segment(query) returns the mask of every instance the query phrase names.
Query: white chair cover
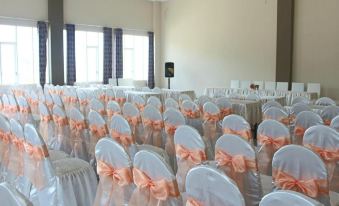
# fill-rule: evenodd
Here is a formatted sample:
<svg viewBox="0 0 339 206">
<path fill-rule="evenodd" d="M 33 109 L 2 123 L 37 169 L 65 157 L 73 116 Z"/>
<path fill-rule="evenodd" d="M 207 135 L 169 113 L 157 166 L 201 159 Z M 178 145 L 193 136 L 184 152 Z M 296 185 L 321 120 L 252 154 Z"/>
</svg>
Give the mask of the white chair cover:
<svg viewBox="0 0 339 206">
<path fill-rule="evenodd" d="M 273 182 L 274 190 L 291 190 L 302 193 L 317 200 L 327 206 L 330 206 L 329 196 L 329 192 L 328 177 L 327 170 L 325 165 L 318 155 L 306 148 L 301 146 L 295 145 L 289 145 L 282 148 L 276 152 L 273 158 L 272 164 L 273 172 Z"/>
<path fill-rule="evenodd" d="M 225 97 L 221 97 L 221 98 L 216 99 L 216 105 L 219 107 L 220 111 L 220 119 L 223 120 L 224 118 L 225 117 L 233 113 L 232 109 L 232 105 L 229 101 L 229 99 Z"/>
<path fill-rule="evenodd" d="M 4 182 L 0 184 L 0 201 L 2 205 L 7 206 L 33 206 L 33 204 L 23 195 L 13 187 L 9 184 Z"/>
<path fill-rule="evenodd" d="M 262 111 L 263 113 L 269 109 L 270 108 L 274 107 L 282 109 L 284 109 L 282 105 L 278 102 L 274 101 L 268 101 L 270 102 L 266 102 L 262 107 Z"/>
<path fill-rule="evenodd" d="M 100 206 L 105 205 L 109 206 L 118 205 L 127 205 L 129 201 L 133 191 L 135 187 L 133 183 L 132 168 L 132 163 L 129 156 L 121 145 L 113 140 L 109 138 L 103 138 L 97 143 L 95 152 L 97 164 L 97 168 L 98 174 L 100 179 L 96 194 L 96 196 L 93 206 Z"/>
<path fill-rule="evenodd" d="M 142 114 L 142 120 L 144 128 L 144 135 L 145 137 L 144 144 L 148 144 L 159 147 L 163 148 L 163 134 L 162 136 L 164 126 L 162 116 L 159 110 L 153 106 L 151 105 L 147 105 L 144 110 Z"/>
<path fill-rule="evenodd" d="M 77 108 L 73 107 L 70 111 L 69 114 L 69 118 L 70 134 L 69 138 L 70 138 L 71 151 L 70 156 L 85 160 L 85 161 L 89 161 L 88 157 L 89 159 L 88 149 L 90 145 L 90 139 L 88 127 L 84 115 Z"/>
<path fill-rule="evenodd" d="M 86 118 L 88 114 L 89 113 L 89 109 L 88 104 L 89 106 L 89 101 L 87 97 L 86 92 L 85 92 L 82 90 L 78 89 L 77 91 L 77 95 L 79 100 L 79 106 L 80 110 L 85 116 Z"/>
<path fill-rule="evenodd" d="M 18 120 L 19 120 L 19 108 L 17 102 L 15 98 L 12 94 L 8 94 L 7 97 L 8 97 L 9 107 L 9 111 L 8 115 L 9 114 L 8 118 L 12 118 Z"/>
<path fill-rule="evenodd" d="M 92 99 L 89 104 L 90 111 L 91 110 L 98 112 L 102 117 L 106 117 L 107 114 L 106 113 L 105 107 L 103 103 L 97 99 Z"/>
<path fill-rule="evenodd" d="M 71 138 L 69 123 L 67 116 L 64 110 L 60 107 L 56 105 L 54 105 L 53 110 L 53 119 L 55 127 L 55 134 L 54 138 L 50 143 L 50 147 L 55 150 L 59 150 L 63 151 L 68 154 L 71 154 L 72 149 L 70 140 Z"/>
<path fill-rule="evenodd" d="M 152 90 L 152 92 L 158 93 L 162 93 L 162 90 L 158 87 L 154 87 Z"/>
<path fill-rule="evenodd" d="M 227 116 L 223 119 L 222 124 L 223 133 L 226 134 L 234 134 L 239 136 L 250 142 L 252 142 L 252 133 L 251 128 L 249 124 L 242 116 L 236 115 L 230 115 L 228 116 Z"/>
<path fill-rule="evenodd" d="M 77 94 L 73 89 L 69 88 L 65 88 L 64 90 L 63 101 L 65 107 L 65 111 L 69 111 L 72 107 L 79 108 L 79 101 L 77 95 Z"/>
<path fill-rule="evenodd" d="M 136 141 L 137 142 L 141 144 L 143 141 L 143 133 L 144 133 L 142 124 L 141 117 L 140 113 L 138 109 L 134 104 L 127 102 L 126 102 L 123 107 L 123 115 L 124 117 L 128 122 L 131 128 L 133 137 Z"/>
<path fill-rule="evenodd" d="M 64 108 L 64 106 L 62 100 L 58 94 L 51 94 L 54 104 L 55 105 L 60 106 L 58 107 Z"/>
<path fill-rule="evenodd" d="M 107 104 L 106 112 L 107 114 L 107 121 L 109 125 L 111 119 L 114 115 L 119 114 L 121 115 L 122 113 L 120 106 L 116 101 L 109 101 Z"/>
<path fill-rule="evenodd" d="M 263 195 L 262 190 L 260 178 L 257 165 L 256 153 L 250 144 L 240 137 L 235 135 L 224 135 L 220 137 L 216 143 L 215 150 L 215 160 L 218 168 L 225 172 L 227 176 L 234 180 L 244 198 L 247 206 L 253 206 L 258 205 Z"/>
<path fill-rule="evenodd" d="M 105 104 L 106 104 L 110 101 L 115 101 L 115 94 L 113 89 L 107 89 L 106 91 Z"/>
<path fill-rule="evenodd" d="M 174 136 L 174 140 L 176 153 L 178 170 L 177 169 L 176 177 L 180 191 L 183 192 L 185 191 L 185 186 L 186 176 L 189 170 L 195 166 L 198 165 L 207 160 L 206 149 L 205 143 L 199 133 L 193 128 L 189 126 L 179 126 L 176 131 Z"/>
<path fill-rule="evenodd" d="M 132 102 L 139 110 L 141 112 L 143 111 L 146 104 L 145 100 L 142 96 L 136 95 L 134 95 L 132 99 Z"/>
<path fill-rule="evenodd" d="M 206 206 L 219 206 L 223 205 L 242 206 L 246 205 L 243 197 L 240 192 L 235 183 L 222 172 L 207 166 L 199 166 L 190 170 L 187 176 L 186 183 L 186 189 L 187 197 L 186 206 L 193 206 L 197 205 Z"/>
<path fill-rule="evenodd" d="M 25 158 L 25 176 L 31 181 L 32 185 L 29 198 L 33 205 L 41 206 L 70 205 L 80 205 L 89 206 L 93 204 L 97 182 L 95 174 L 92 168 L 84 161 L 77 159 L 69 158 L 51 162 L 49 156 L 46 146 L 42 139 L 36 131 L 33 125 L 26 124 L 24 131 L 26 139 L 25 148 L 26 153 Z"/>
<path fill-rule="evenodd" d="M 143 144 L 141 145 L 137 145 L 137 150 L 139 151 L 144 150 L 154 152 L 161 156 L 169 166 L 170 164 L 170 162 L 169 157 L 165 150 L 161 148 L 150 145 Z"/>
<path fill-rule="evenodd" d="M 295 121 L 296 116 L 300 113 L 304 111 L 312 111 L 310 107 L 306 104 L 302 102 L 298 103 L 297 103 L 293 105 L 292 105 L 290 113 L 290 117 L 293 122 Z"/>
<path fill-rule="evenodd" d="M 173 108 L 179 110 L 179 105 L 177 101 L 172 98 L 167 98 L 165 101 L 165 109 Z"/>
<path fill-rule="evenodd" d="M 3 110 L 2 112 L 4 116 L 9 117 L 9 116 L 11 112 L 10 113 L 11 108 L 7 94 L 3 94 L 2 96 L 2 100 Z"/>
<path fill-rule="evenodd" d="M 259 95 L 255 94 L 250 94 L 248 95 L 247 95 L 245 99 L 250 100 L 256 101 L 260 101 L 261 99 Z"/>
<path fill-rule="evenodd" d="M 196 101 L 198 102 L 196 102 L 199 107 L 199 109 L 202 113 L 203 111 L 203 107 L 205 103 L 213 101 L 211 99 L 211 98 L 205 95 L 200 96 Z"/>
<path fill-rule="evenodd" d="M 261 201 L 259 205 L 260 206 L 289 206 L 293 205 L 308 206 L 322 206 L 324 205 L 320 203 L 315 200 L 297 192 L 285 190 L 281 191 L 276 191 L 269 194 L 264 197 Z"/>
<path fill-rule="evenodd" d="M 283 110 L 279 108 L 274 107 L 267 109 L 264 113 L 264 119 L 271 119 L 276 120 L 282 123 L 287 126 L 289 126 L 290 122 L 289 116 L 288 113 Z"/>
<path fill-rule="evenodd" d="M 126 101 L 126 96 L 123 90 L 117 90 L 115 96 L 116 96 L 115 100 L 120 106 L 121 108 L 123 105 Z"/>
<path fill-rule="evenodd" d="M 339 116 L 338 116 L 334 118 L 333 117 L 330 127 L 334 129 L 338 132 L 339 132 Z"/>
<path fill-rule="evenodd" d="M 322 125 L 318 125 L 310 128 L 306 131 L 303 140 L 303 145 L 308 148 L 312 150 L 320 156 L 324 162 L 327 168 L 331 190 L 339 193 L 339 134 L 333 129 L 329 127 Z"/>
<path fill-rule="evenodd" d="M 220 110 L 217 105 L 211 102 L 208 102 L 204 104 L 203 109 L 203 129 L 204 133 L 203 138 L 206 144 L 207 150 L 208 155 L 209 159 L 214 159 L 214 146 L 217 140 L 217 138 L 221 136 L 222 132 L 221 133 L 220 118 Z"/>
<path fill-rule="evenodd" d="M 323 125 L 323 121 L 320 116 L 312 112 L 308 111 L 304 111 L 304 112 L 299 113 L 296 118 L 295 123 L 294 134 L 292 139 L 294 144 L 302 145 L 303 139 L 304 134 L 307 129 L 313 126 L 319 125 Z"/>
<path fill-rule="evenodd" d="M 320 115 L 323 120 L 325 125 L 330 126 L 331 122 L 333 118 L 339 115 L 339 107 L 337 106 L 328 106 L 326 107 L 325 107 L 323 111 L 322 111 Z"/>
<path fill-rule="evenodd" d="M 39 132 L 49 147 L 52 143 L 55 136 L 55 126 L 54 124 L 52 115 L 51 115 L 49 110 L 45 104 L 41 102 L 39 104 L 40 121 L 39 128 Z"/>
<path fill-rule="evenodd" d="M 190 126 L 195 128 L 199 133 L 201 135 L 203 135 L 202 121 L 200 117 L 201 117 L 199 106 L 195 103 L 190 100 L 185 100 L 184 102 L 183 100 L 181 107 L 181 111 L 184 116 L 186 120 L 186 124 Z"/>
<path fill-rule="evenodd" d="M 7 180 L 6 179 L 8 175 L 8 166 L 10 158 L 10 147 L 11 141 L 10 143 L 11 135 L 10 126 L 8 121 L 7 118 L 1 115 L 0 116 L 0 180 L 1 182 L 5 180 Z"/>
<path fill-rule="evenodd" d="M 316 105 L 327 106 L 335 106 L 336 104 L 336 102 L 330 98 L 328 97 L 321 97 L 323 98 L 319 98 L 315 103 Z"/>
<path fill-rule="evenodd" d="M 293 99 L 291 104 L 294 105 L 298 103 L 300 103 L 309 104 L 310 103 L 308 98 L 307 100 L 307 98 L 302 96 L 301 96 L 300 96 L 293 98 Z"/>
<path fill-rule="evenodd" d="M 154 96 L 150 96 L 152 97 L 149 97 L 147 101 L 147 105 L 150 105 L 156 108 L 162 113 L 164 111 L 163 106 L 159 98 Z"/>
<path fill-rule="evenodd" d="M 272 176 L 272 160 L 274 153 L 282 147 L 291 143 L 290 133 L 287 127 L 281 123 L 275 120 L 264 120 L 259 126 L 257 132 L 257 143 L 258 161 L 258 165 L 260 173 L 265 175 Z"/>
<path fill-rule="evenodd" d="M 39 114 L 38 103 L 39 105 L 39 98 L 36 93 L 32 90 L 31 91 L 27 91 L 26 98 L 29 105 L 31 109 L 31 111 L 33 115 L 34 116 L 38 116 Z M 45 100 L 44 101 L 45 103 L 46 99 L 45 95 L 42 94 Z M 51 100 L 50 94 L 49 97 Z"/>
<path fill-rule="evenodd" d="M 184 101 L 188 100 L 189 101 L 193 101 L 189 95 L 185 94 L 180 94 L 179 99 L 179 104 L 181 105 Z"/>
<path fill-rule="evenodd" d="M 23 125 L 27 123 L 29 123 L 35 125 L 36 125 L 36 123 L 33 117 L 32 113 L 31 108 L 25 98 L 26 97 L 21 96 L 17 98 L 18 105 L 19 107 L 19 120 Z"/>
<path fill-rule="evenodd" d="M 45 103 L 49 111 L 52 112 L 54 104 L 54 102 L 51 95 L 48 93 L 46 93 L 45 96 Z"/>
<path fill-rule="evenodd" d="M 137 149 L 135 144 L 135 140 L 132 134 L 132 132 L 130 126 L 126 120 L 120 115 L 114 115 L 111 120 L 110 126 L 109 128 L 111 136 L 114 140 L 123 146 L 130 156 L 133 161 L 134 158 L 135 153 L 136 155 Z"/>
<path fill-rule="evenodd" d="M 163 116 L 164 116 L 164 123 L 165 131 L 167 136 L 165 146 L 165 150 L 169 156 L 170 160 L 170 164 L 174 172 L 178 171 L 177 170 L 177 167 L 175 151 L 174 139 L 174 135 L 177 128 L 182 125 L 185 125 L 185 119 L 183 115 L 177 110 L 172 108 L 168 109 L 167 109 Z"/>
<path fill-rule="evenodd" d="M 182 201 L 174 175 L 170 167 L 161 156 L 156 153 L 148 151 L 143 150 L 138 152 L 135 156 L 134 162 L 133 175 L 134 182 L 137 187 L 133 193 L 128 205 L 131 206 L 142 206 L 146 205 L 151 206 L 156 206 L 160 205 L 165 206 L 182 206 Z"/>
</svg>

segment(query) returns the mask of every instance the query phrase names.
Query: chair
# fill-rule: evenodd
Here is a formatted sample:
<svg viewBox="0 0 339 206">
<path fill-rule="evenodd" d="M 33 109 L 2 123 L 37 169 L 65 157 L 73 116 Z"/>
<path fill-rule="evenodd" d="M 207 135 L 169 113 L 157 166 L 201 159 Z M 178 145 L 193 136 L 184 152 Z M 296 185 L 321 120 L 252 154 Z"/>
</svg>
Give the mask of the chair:
<svg viewBox="0 0 339 206">
<path fill-rule="evenodd" d="M 187 176 L 186 183 L 186 191 L 187 199 L 186 206 L 204 205 L 213 206 L 229 205 L 236 206 L 246 206 L 245 201 L 241 193 L 234 182 L 223 173 L 220 171 L 207 166 L 199 166 L 190 170 Z"/>
<path fill-rule="evenodd" d="M 308 111 L 304 111 L 304 112 L 299 113 L 296 118 L 295 122 L 294 135 L 292 139 L 294 144 L 301 145 L 302 145 L 303 139 L 304 134 L 307 129 L 313 126 L 319 125 L 323 125 L 324 124 L 323 121 L 320 116 L 312 112 Z"/>
<path fill-rule="evenodd" d="M 264 81 L 254 81 L 253 83 L 256 85 L 260 86 L 259 87 L 258 89 L 264 89 Z"/>
<path fill-rule="evenodd" d="M 238 80 L 231 80 L 230 88 L 233 89 L 239 89 L 240 87 L 240 81 Z"/>
<path fill-rule="evenodd" d="M 328 106 L 324 108 L 320 115 L 323 120 L 325 125 L 329 126 L 331 123 L 332 119 L 339 115 L 339 107 L 337 106 Z"/>
<path fill-rule="evenodd" d="M 339 167 L 337 163 L 339 162 L 339 134 L 333 129 L 329 127 L 322 125 L 318 125 L 310 128 L 306 131 L 303 140 L 303 145 L 310 149 L 321 157 L 325 164 L 327 168 L 329 179 L 330 187 L 332 191 L 339 192 Z"/>
<path fill-rule="evenodd" d="M 63 101 L 65 108 L 66 111 L 69 111 L 72 107 L 79 108 L 79 101 L 77 95 L 77 93 L 71 89 L 65 89 L 64 92 Z"/>
<path fill-rule="evenodd" d="M 291 125 L 290 124 L 290 122 L 289 115 L 285 111 L 279 108 L 273 107 L 268 109 L 264 112 L 264 116 L 263 119 L 268 120 L 266 119 L 271 119 L 276 120 L 282 123 L 287 126 Z"/>
<path fill-rule="evenodd" d="M 184 116 L 186 120 L 186 124 L 196 129 L 201 135 L 203 134 L 202 121 L 200 117 L 201 116 L 200 113 L 199 106 L 195 103 L 189 100 L 185 100 L 184 102 L 183 100 L 181 107 L 181 111 Z"/>
<path fill-rule="evenodd" d="M 25 98 L 26 97 L 21 96 L 17 98 L 17 100 L 19 108 L 19 120 L 23 125 L 27 123 L 29 123 L 35 125 L 36 125 L 36 123 L 33 117 L 31 109 L 28 103 Z"/>
<path fill-rule="evenodd" d="M 39 114 L 39 110 L 38 107 L 39 103 L 39 99 L 35 92 L 34 91 L 30 91 L 28 92 L 27 93 L 26 98 L 29 105 L 31 109 L 32 114 L 36 116 L 40 115 Z M 46 101 L 46 97 L 44 96 L 45 97 L 45 101 Z M 51 99 L 50 95 L 49 96 Z"/>
<path fill-rule="evenodd" d="M 280 191 L 276 191 L 269 194 L 264 197 L 263 198 L 260 203 L 259 206 L 273 206 L 271 205 L 278 206 L 289 206 L 293 205 L 312 206 L 323 206 L 323 204 L 319 203 L 319 202 L 300 193 L 292 191 L 286 190 L 282 190 Z"/>
<path fill-rule="evenodd" d="M 225 97 L 221 97 L 221 98 L 216 99 L 216 104 L 220 110 L 220 117 L 221 121 L 225 117 L 232 114 L 233 112 L 232 105 L 229 101 L 229 99 Z"/>
<path fill-rule="evenodd" d="M 105 108 L 104 104 L 100 101 L 96 99 L 91 99 L 93 100 L 90 100 L 89 106 L 90 110 L 92 110 L 98 112 L 102 117 L 106 117 L 107 114 Z"/>
<path fill-rule="evenodd" d="M 145 100 L 142 96 L 137 95 L 133 96 L 132 101 L 132 102 L 139 110 L 141 112 L 145 109 L 143 108 L 147 105 L 146 104 Z"/>
<path fill-rule="evenodd" d="M 33 206 L 33 204 L 22 194 L 9 184 L 5 182 L 0 184 L 0 200 L 2 205 L 13 206 Z"/>
<path fill-rule="evenodd" d="M 89 115 L 88 116 L 89 125 L 90 135 L 90 143 L 88 148 L 89 158 L 91 164 L 95 169 L 95 147 L 99 139 L 109 136 L 109 133 L 106 122 L 105 121 L 100 114 L 95 111 L 90 111 Z"/>
<path fill-rule="evenodd" d="M 290 119 L 291 119 L 293 123 L 295 119 L 298 114 L 304 111 L 312 111 L 310 107 L 306 104 L 304 102 L 300 102 L 298 103 L 297 103 L 293 105 L 292 105 L 290 113 Z"/>
<path fill-rule="evenodd" d="M 211 159 L 214 157 L 214 146 L 217 140 L 217 138 L 221 136 L 220 119 L 220 111 L 218 107 L 218 106 L 211 102 L 208 102 L 204 104 L 203 109 L 203 129 L 204 133 L 203 138 L 206 144 L 208 155 Z"/>
<path fill-rule="evenodd" d="M 339 116 L 338 116 L 334 118 L 333 117 L 330 127 L 334 129 L 338 132 L 339 132 Z"/>
<path fill-rule="evenodd" d="M 132 135 L 135 140 L 139 143 L 142 143 L 143 139 L 143 129 L 140 112 L 134 104 L 126 102 L 123 107 L 123 115 L 124 117 L 128 122 L 132 131 Z"/>
<path fill-rule="evenodd" d="M 243 196 L 245 200 L 247 206 L 253 206 L 258 205 L 263 195 L 261 187 L 260 177 L 258 171 L 256 153 L 250 144 L 240 137 L 235 135 L 224 135 L 217 140 L 215 147 L 215 160 L 217 165 L 219 169 L 223 171 L 235 182 Z"/>
<path fill-rule="evenodd" d="M 123 105 L 126 101 L 126 96 L 123 90 L 117 90 L 115 96 L 115 100 L 120 106 L 121 108 Z"/>
<path fill-rule="evenodd" d="M 294 92 L 304 92 L 305 91 L 305 87 L 304 89 L 305 86 L 304 83 L 297 83 L 293 82 L 292 84 L 292 88 L 291 91 Z"/>
<path fill-rule="evenodd" d="M 307 105 L 310 103 L 309 99 L 306 99 L 308 98 L 301 96 L 297 96 L 299 97 L 296 97 L 292 99 L 292 103 L 290 104 L 294 105 L 298 103 L 303 103 Z"/>
<path fill-rule="evenodd" d="M 19 108 L 16 100 L 14 96 L 10 94 L 8 96 L 7 94 L 8 102 L 8 118 L 12 118 L 18 120 L 19 120 Z"/>
<path fill-rule="evenodd" d="M 247 100 L 260 101 L 261 99 L 259 95 L 255 94 L 250 94 L 246 96 L 245 99 Z"/>
<path fill-rule="evenodd" d="M 55 136 L 55 125 L 53 121 L 53 118 L 49 110 L 45 104 L 41 102 L 39 104 L 40 121 L 39 128 L 39 132 L 49 147 L 52 143 Z"/>
<path fill-rule="evenodd" d="M 64 105 L 61 98 L 58 94 L 51 94 L 51 95 L 54 105 L 56 105 L 62 108 L 64 108 Z"/>
<path fill-rule="evenodd" d="M 178 189 L 178 186 L 174 175 L 168 164 L 164 160 L 163 158 L 156 153 L 148 151 L 139 151 L 135 156 L 133 163 L 133 178 L 136 188 L 133 193 L 129 202 L 129 206 L 159 205 L 166 206 L 182 205 L 182 199 Z M 162 191 L 160 193 L 157 191 Z"/>
<path fill-rule="evenodd" d="M 145 139 L 144 140 L 144 144 L 149 144 L 158 147 L 163 148 L 162 131 L 164 126 L 162 116 L 159 110 L 155 107 L 151 105 L 147 105 L 144 110 L 142 114 L 142 120 L 144 128 L 144 135 Z"/>
<path fill-rule="evenodd" d="M 60 107 L 56 105 L 53 108 L 53 119 L 55 127 L 55 135 L 50 143 L 50 147 L 55 150 L 59 150 L 63 151 L 68 154 L 71 154 L 72 149 L 70 139 L 70 131 L 69 122 L 66 114 L 64 110 Z"/>
<path fill-rule="evenodd" d="M 330 98 L 326 97 L 321 97 L 323 98 L 319 98 L 315 103 L 315 105 L 326 106 L 336 106 L 336 102 Z"/>
<path fill-rule="evenodd" d="M 177 110 L 172 108 L 170 108 L 163 114 L 165 131 L 166 135 L 167 135 L 166 140 L 165 146 L 165 150 L 169 156 L 170 160 L 170 164 L 174 171 L 175 172 L 177 171 L 177 167 L 175 151 L 174 139 L 174 135 L 177 128 L 182 125 L 185 125 L 185 119 L 183 115 Z"/>
<path fill-rule="evenodd" d="M 5 180 L 6 180 L 7 175 L 8 171 L 8 167 L 10 156 L 10 151 L 11 141 L 10 143 L 11 135 L 10 126 L 6 117 L 0 115 L 0 180 L 1 182 Z"/>
<path fill-rule="evenodd" d="M 291 143 L 290 133 L 287 127 L 281 123 L 275 120 L 264 120 L 259 126 L 257 132 L 257 143 L 258 161 L 258 165 L 260 173 L 268 176 L 272 176 L 272 160 L 274 153 L 282 147 Z"/>
<path fill-rule="evenodd" d="M 269 101 L 268 103 L 267 101 L 264 105 L 263 103 L 262 110 L 263 113 L 266 111 L 270 108 L 275 107 L 281 109 L 285 110 L 284 109 L 284 108 L 279 102 L 273 101 Z"/>
<path fill-rule="evenodd" d="M 272 91 L 276 90 L 277 83 L 275 82 L 269 81 L 265 81 L 265 88 L 263 89 Z"/>
<path fill-rule="evenodd" d="M 104 106 L 106 103 L 106 93 L 103 89 L 99 88 L 100 89 L 95 90 L 95 95 L 97 100 L 99 100 Z"/>
<path fill-rule="evenodd" d="M 71 157 L 75 157 L 86 161 L 89 161 L 89 155 L 87 149 L 88 148 L 90 143 L 89 140 L 89 135 L 88 126 L 85 119 L 84 115 L 80 112 L 80 110 L 74 107 L 70 110 L 69 115 L 70 136 L 68 138 L 70 139 L 71 151 L 70 155 Z"/>
<path fill-rule="evenodd" d="M 302 193 L 307 196 L 313 198 L 327 206 L 330 206 L 329 192 L 328 177 L 327 170 L 325 165 L 319 156 L 310 150 L 304 147 L 296 145 L 288 145 L 278 150 L 275 154 L 273 158 L 272 164 L 273 172 L 273 181 L 274 191 L 281 190 L 290 190 Z"/>
<path fill-rule="evenodd" d="M 240 80 L 240 89 L 250 89 L 251 81 L 246 80 L 242 80 L 241 82 Z"/>
<path fill-rule="evenodd" d="M 110 89 L 107 89 L 106 92 L 105 101 L 105 105 L 110 101 L 115 101 L 115 95 L 114 90 Z"/>
<path fill-rule="evenodd" d="M 236 115 L 230 115 L 226 117 L 225 117 L 222 122 L 222 126 L 223 134 L 232 134 L 237 135 L 241 137 L 250 142 L 252 142 L 252 133 L 251 128 L 249 124 L 242 116 Z"/>
<path fill-rule="evenodd" d="M 49 111 L 52 112 L 54 104 L 54 102 L 51 95 L 48 93 L 46 93 L 45 96 L 45 102 L 44 102 L 46 105 Z"/>
<path fill-rule="evenodd" d="M 172 98 L 167 98 L 165 101 L 165 110 L 171 108 L 173 108 L 179 110 L 179 105 L 177 101 Z"/>
<path fill-rule="evenodd" d="M 122 145 L 124 149 L 128 152 L 129 155 L 132 160 L 134 159 L 134 155 L 136 154 L 137 150 L 135 143 L 135 139 L 133 138 L 131 129 L 127 121 L 120 115 L 114 115 L 111 120 L 110 126 L 109 128 L 112 139 L 113 139 L 117 142 Z"/>
<path fill-rule="evenodd" d="M 193 101 L 189 95 L 185 94 L 180 94 L 179 99 L 179 105 L 182 105 L 183 102 L 187 100 L 192 101 Z"/>
<path fill-rule="evenodd" d="M 288 91 L 288 82 L 277 82 L 277 86 L 276 90 L 281 91 Z"/>
<path fill-rule="evenodd" d="M 149 97 L 147 101 L 147 105 L 150 105 L 154 107 L 160 111 L 161 114 L 164 111 L 163 106 L 159 98 L 154 96 L 150 96 L 152 97 Z"/>
<path fill-rule="evenodd" d="M 127 205 L 134 189 L 132 170 L 133 165 L 129 156 L 121 145 L 112 139 L 108 138 L 104 138 L 99 140 L 96 146 L 95 153 L 97 164 L 97 169 L 99 177 L 99 183 L 96 194 L 95 200 L 93 206 L 109 205 Z"/>
<path fill-rule="evenodd" d="M 152 90 L 152 92 L 157 93 L 162 93 L 162 90 L 158 87 L 154 87 Z"/>
<path fill-rule="evenodd" d="M 116 101 L 109 101 L 107 104 L 106 112 L 107 114 L 107 122 L 109 123 L 111 119 L 113 116 L 118 114 L 121 115 L 122 113 L 120 106 Z"/>
<path fill-rule="evenodd" d="M 174 137 L 174 141 L 176 153 L 178 170 L 177 169 L 176 177 L 178 184 L 180 192 L 185 192 L 185 186 L 186 176 L 189 170 L 207 160 L 206 149 L 205 143 L 199 134 L 194 128 L 187 126 L 181 126 L 177 128 Z"/>
<path fill-rule="evenodd" d="M 89 105 L 89 99 L 88 101 L 87 96 L 85 92 L 79 89 L 77 90 L 77 94 L 79 101 L 79 107 L 81 108 L 79 108 L 82 113 L 87 117 L 87 115 L 89 112 L 88 103 Z"/>
<path fill-rule="evenodd" d="M 203 95 L 198 98 L 196 103 L 199 107 L 199 109 L 201 113 L 202 116 L 204 114 L 202 114 L 203 112 L 203 108 L 204 104 L 208 102 L 212 102 L 212 100 L 210 99 L 211 98 L 205 95 Z"/>
<path fill-rule="evenodd" d="M 307 92 L 310 93 L 317 93 L 318 95 L 319 96 L 320 96 L 321 90 L 321 85 L 318 83 L 308 83 L 307 86 Z"/>
<path fill-rule="evenodd" d="M 33 125 L 26 124 L 24 129 L 25 139 L 26 137 L 25 148 L 24 173 L 33 185 L 30 192 L 30 201 L 35 205 L 85 205 L 92 205 L 97 182 L 95 174 L 92 168 L 85 161 L 71 158 L 63 159 L 54 162 L 50 161 L 49 154 L 44 142 L 35 129 Z M 81 192 L 79 192 L 79 188 L 81 188 Z"/>
</svg>

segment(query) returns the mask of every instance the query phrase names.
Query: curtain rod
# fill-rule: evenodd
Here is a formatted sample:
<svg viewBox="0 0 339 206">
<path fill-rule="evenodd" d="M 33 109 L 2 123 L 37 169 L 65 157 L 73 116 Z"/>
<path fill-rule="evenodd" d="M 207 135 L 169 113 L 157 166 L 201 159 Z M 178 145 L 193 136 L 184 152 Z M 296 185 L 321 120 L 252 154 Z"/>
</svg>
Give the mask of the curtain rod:
<svg viewBox="0 0 339 206">
<path fill-rule="evenodd" d="M 149 30 L 139 29 L 132 29 L 128 28 L 114 27 L 116 28 L 120 28 L 127 31 L 131 31 L 144 32 L 149 32 Z M 83 24 L 73 24 L 76 26 L 92 27 L 97 28 L 102 28 L 106 26 L 103 26 L 95 25 Z"/>
<path fill-rule="evenodd" d="M 27 21 L 34 22 L 43 21 L 48 22 L 48 20 L 41 20 L 31 19 L 18 17 L 14 17 L 0 16 L 0 19 L 17 20 L 16 21 L 20 20 L 18 21 Z"/>
</svg>

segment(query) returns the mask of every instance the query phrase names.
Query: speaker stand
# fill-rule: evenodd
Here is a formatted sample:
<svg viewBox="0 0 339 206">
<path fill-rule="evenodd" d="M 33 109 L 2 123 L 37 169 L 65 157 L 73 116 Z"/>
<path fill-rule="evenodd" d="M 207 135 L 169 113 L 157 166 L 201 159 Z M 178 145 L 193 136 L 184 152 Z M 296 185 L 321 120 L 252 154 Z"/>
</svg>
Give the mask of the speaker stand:
<svg viewBox="0 0 339 206">
<path fill-rule="evenodd" d="M 170 89 L 170 78 L 168 78 L 168 89 Z"/>
</svg>

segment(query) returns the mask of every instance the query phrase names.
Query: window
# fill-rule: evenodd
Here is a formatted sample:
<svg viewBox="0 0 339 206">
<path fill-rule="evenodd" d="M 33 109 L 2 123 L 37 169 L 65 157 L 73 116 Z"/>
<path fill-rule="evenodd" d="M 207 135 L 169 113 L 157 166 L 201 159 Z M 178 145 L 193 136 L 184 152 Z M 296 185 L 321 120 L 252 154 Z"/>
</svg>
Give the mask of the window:
<svg viewBox="0 0 339 206">
<path fill-rule="evenodd" d="M 147 36 L 136 35 L 124 34 L 123 37 L 123 60 L 124 78 L 128 79 L 141 80 L 147 80 L 148 78 L 148 53 L 149 53 L 148 49 L 149 45 L 148 46 L 149 41 Z"/>
<path fill-rule="evenodd" d="M 102 82 L 103 78 L 103 32 L 88 31 L 76 30 L 75 33 L 75 44 L 76 66 L 76 82 L 80 83 L 83 82 Z M 67 66 L 66 62 L 64 66 Z"/>
<path fill-rule="evenodd" d="M 39 83 L 39 44 L 37 26 L 23 26 L 0 24 L 0 84 L 35 84 Z"/>
</svg>

